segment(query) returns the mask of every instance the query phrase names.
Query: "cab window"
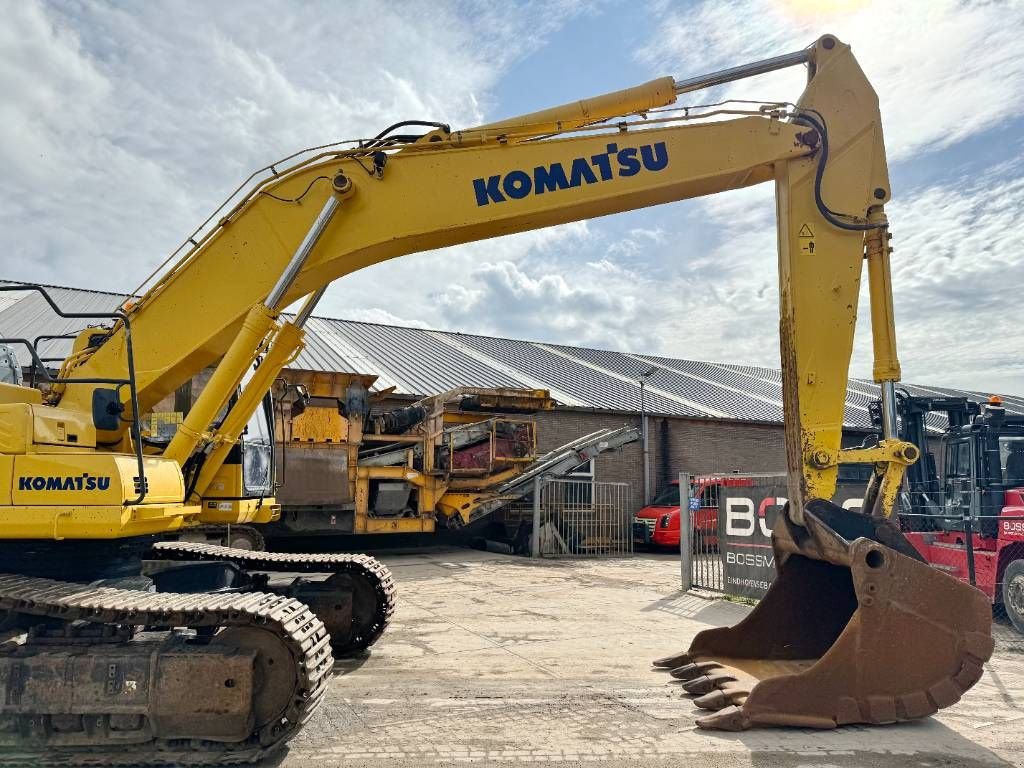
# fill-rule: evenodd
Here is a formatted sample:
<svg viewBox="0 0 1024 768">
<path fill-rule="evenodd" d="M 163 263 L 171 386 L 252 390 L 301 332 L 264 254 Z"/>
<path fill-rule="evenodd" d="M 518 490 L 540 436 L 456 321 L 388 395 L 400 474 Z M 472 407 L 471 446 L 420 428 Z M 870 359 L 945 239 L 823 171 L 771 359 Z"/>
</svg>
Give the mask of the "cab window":
<svg viewBox="0 0 1024 768">
<path fill-rule="evenodd" d="M 950 444 L 947 449 L 946 465 L 948 477 L 971 477 L 971 448 L 968 441 L 958 441 Z"/>
<path fill-rule="evenodd" d="M 1001 469 L 1004 480 L 1007 484 L 1013 485 L 1024 484 L 1024 436 L 1005 436 L 999 438 L 999 450 Z"/>
</svg>

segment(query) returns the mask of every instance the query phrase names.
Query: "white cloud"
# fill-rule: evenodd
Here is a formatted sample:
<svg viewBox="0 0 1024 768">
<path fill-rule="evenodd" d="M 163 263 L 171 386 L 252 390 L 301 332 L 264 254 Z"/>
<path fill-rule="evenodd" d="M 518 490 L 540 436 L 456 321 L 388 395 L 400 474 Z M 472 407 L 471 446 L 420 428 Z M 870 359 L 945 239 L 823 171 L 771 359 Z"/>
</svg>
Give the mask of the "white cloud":
<svg viewBox="0 0 1024 768">
<path fill-rule="evenodd" d="M 413 315 L 431 327 L 476 332 L 496 332 L 510 334 L 517 307 L 506 307 L 510 326 L 501 332 L 501 313 L 490 315 L 486 309 L 471 313 L 462 309 L 475 302 L 484 303 L 484 297 L 492 288 L 479 282 L 478 270 L 497 264 L 565 264 L 564 253 L 590 253 L 598 240 L 586 220 L 412 255 L 379 264 L 349 275 L 333 284 L 318 309 L 319 313 L 342 317 L 352 316 L 354 310 L 361 307 L 401 308 L 402 314 Z"/>
<path fill-rule="evenodd" d="M 504 260 L 485 259 L 469 270 L 463 282 L 450 286 L 438 296 L 437 307 L 442 327 L 546 341 L 705 359 L 737 359 L 776 364 L 778 355 L 765 350 L 763 338 L 747 328 L 752 313 L 771 316 L 768 327 L 774 327 L 775 297 L 745 284 L 746 272 L 737 275 L 720 254 L 694 258 L 690 253 L 678 258 L 679 247 L 663 230 L 631 228 L 615 239 L 582 223 L 531 233 L 542 237 L 521 245 L 525 249 Z M 667 277 L 659 266 L 669 259 L 676 262 Z M 603 254 L 597 259 L 580 262 L 578 253 Z"/>
<path fill-rule="evenodd" d="M 580 9 L 576 0 L 495 7 L 485 2 L 388 4 L 359 0 L 342 4 L 331 2 L 290 3 L 256 0 L 246 3 L 8 4 L 0 31 L 0 86 L 5 94 L 0 109 L 5 141 L 0 142 L 0 248 L 3 276 L 93 288 L 130 289 L 170 252 L 251 170 L 298 149 L 340 139 L 367 136 L 400 119 L 417 118 L 469 125 L 483 120 L 495 82 L 513 61 L 530 53 Z"/>
<path fill-rule="evenodd" d="M 1024 216 L 1024 165 L 1017 159 L 991 168 L 975 163 L 968 174 L 937 158 L 941 149 L 1020 119 L 1024 111 L 1024 47 L 1018 34 L 1024 23 L 1024 2 L 959 3 L 948 0 L 925 2 L 726 2 L 700 2 L 684 9 L 665 4 L 660 35 L 636 55 L 639 60 L 678 76 L 687 76 L 799 49 L 827 31 L 850 44 L 879 94 L 890 161 L 918 168 L 929 162 L 929 178 L 939 179 L 925 189 L 899 189 L 888 209 L 895 237 L 893 275 L 900 351 L 905 380 L 1024 391 L 1024 367 L 1017 352 L 1024 347 L 1024 312 L 1013 297 L 1024 279 L 1022 236 L 1014 223 Z M 707 350 L 713 358 L 777 364 L 777 280 L 774 269 L 775 221 L 771 184 L 697 200 L 693 205 L 718 242 L 688 265 L 692 271 L 707 277 L 708 310 L 689 326 L 694 351 Z M 686 98 L 696 102 L 722 97 L 794 99 L 802 89 L 805 72 L 795 68 Z M 866 285 L 862 297 L 852 373 L 870 377 L 871 347 Z"/>
<path fill-rule="evenodd" d="M 879 95 L 890 160 L 904 158 L 913 153 L 939 149 L 1024 114 L 1024 102 L 1018 96 L 1024 88 L 1024 48 L 1019 31 L 1024 27 L 1024 2 L 959 2 L 952 0 L 705 0 L 685 8 L 665 10 L 656 38 L 636 54 L 641 61 L 677 77 L 687 77 L 801 49 L 828 32 L 849 44 Z M 807 75 L 798 67 L 728 86 L 723 93 L 730 97 L 796 101 Z M 707 99 L 701 92 L 684 96 L 689 104 Z"/>
<path fill-rule="evenodd" d="M 422 328 L 429 328 L 427 324 L 417 319 L 409 319 L 380 308 L 365 309 L 357 308 L 347 311 L 343 319 L 383 325 Z"/>
<path fill-rule="evenodd" d="M 0 31 L 0 120 L 5 136 L 0 145 L 0 276 L 128 291 L 254 168 L 304 146 L 370 134 L 401 118 L 438 119 L 462 126 L 490 119 L 504 71 L 587 8 L 580 2 L 386 4 L 362 0 L 297 4 L 258 0 L 244 4 L 9 4 Z M 624 218 L 564 225 L 405 257 L 349 276 L 331 288 L 318 311 L 328 315 L 388 323 L 447 328 L 706 359 L 778 364 L 774 215 L 770 184 Z M 850 43 L 880 93 L 890 156 L 909 164 L 936 159 L 938 149 L 1021 117 L 1024 65 L 1021 41 L 1024 3 L 708 1 L 685 7 L 664 3 L 654 37 L 638 58 L 663 73 L 685 76 L 797 49 L 827 31 Z M 1016 222 L 1024 216 L 1021 165 L 1014 163 L 969 178 L 946 171 L 947 182 L 918 192 L 899 190 L 890 211 L 898 248 L 893 266 L 902 354 L 907 379 L 1024 391 L 1024 371 L 1013 352 L 1024 347 L 1021 314 L 1011 293 L 1024 282 L 1015 261 L 1023 249 Z M 726 89 L 731 96 L 793 99 L 802 89 L 803 71 L 790 70 Z M 858 335 L 855 373 L 870 371 L 867 335 Z"/>
<path fill-rule="evenodd" d="M 625 258 L 630 259 L 640 257 L 651 246 L 664 244 L 667 236 L 665 230 L 659 227 L 651 228 L 634 227 L 628 230 L 628 236 L 618 240 L 608 247 L 607 256 L 614 258 Z"/>
<path fill-rule="evenodd" d="M 440 296 L 440 303 L 448 320 L 458 328 L 470 323 L 480 331 L 524 338 L 539 339 L 594 346 L 623 348 L 626 341 L 645 342 L 633 334 L 639 329 L 652 329 L 637 291 L 638 276 L 606 260 L 588 264 L 568 275 L 541 268 L 531 270 L 509 261 L 482 264 L 471 273 L 473 289 L 455 285 Z"/>
<path fill-rule="evenodd" d="M 983 174 L 952 179 L 946 184 L 927 187 L 909 199 L 893 203 L 893 220 L 899 224 L 894 232 L 893 279 L 899 347 L 906 380 L 912 381 L 934 380 L 977 389 L 1005 389 L 1012 393 L 1024 391 L 1024 310 L 1019 299 L 1024 281 L 1024 232 L 1019 225 L 1024 216 L 1024 161 L 1018 158 Z M 866 338 L 861 355 L 868 356 Z"/>
</svg>

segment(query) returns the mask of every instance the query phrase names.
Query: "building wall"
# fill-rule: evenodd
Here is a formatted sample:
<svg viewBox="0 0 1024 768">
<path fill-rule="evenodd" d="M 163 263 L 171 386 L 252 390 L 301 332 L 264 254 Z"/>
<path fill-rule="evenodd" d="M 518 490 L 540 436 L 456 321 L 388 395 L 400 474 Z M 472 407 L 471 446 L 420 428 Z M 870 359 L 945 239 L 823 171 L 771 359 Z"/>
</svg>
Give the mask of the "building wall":
<svg viewBox="0 0 1024 768">
<path fill-rule="evenodd" d="M 639 419 L 634 415 L 566 409 L 558 409 L 537 414 L 538 448 L 541 454 L 580 437 L 604 428 L 613 428 L 625 425 L 639 426 Z M 624 482 L 630 485 L 630 505 L 638 510 L 642 497 L 642 451 L 639 441 L 624 446 L 620 449 L 602 454 L 594 460 L 594 473 L 596 481 L 613 482 Z"/>
<path fill-rule="evenodd" d="M 683 471 L 693 474 L 741 472 L 786 472 L 784 431 L 781 425 L 690 419 L 649 415 L 649 437 L 652 489 L 655 494 Z M 539 450 L 544 452 L 601 428 L 628 425 L 640 426 L 639 414 L 600 412 L 579 409 L 559 408 L 537 415 Z M 642 444 L 638 441 L 618 450 L 600 455 L 595 462 L 595 480 L 628 483 L 630 487 L 629 499 L 633 511 L 643 506 L 643 481 Z M 859 444 L 864 436 L 859 433 L 844 434 L 844 446 Z"/>
<path fill-rule="evenodd" d="M 649 437 L 652 489 L 653 494 L 683 471 L 698 473 L 742 471 L 749 472 L 785 471 L 785 451 L 782 425 L 764 425 L 649 416 Z M 554 411 L 538 414 L 538 443 L 541 451 L 547 451 L 578 437 L 602 428 L 627 425 L 640 426 L 640 415 L 559 408 Z M 629 483 L 632 508 L 639 509 L 643 504 L 642 446 L 639 441 L 598 457 L 595 463 L 595 476 L 598 481 Z"/>
</svg>

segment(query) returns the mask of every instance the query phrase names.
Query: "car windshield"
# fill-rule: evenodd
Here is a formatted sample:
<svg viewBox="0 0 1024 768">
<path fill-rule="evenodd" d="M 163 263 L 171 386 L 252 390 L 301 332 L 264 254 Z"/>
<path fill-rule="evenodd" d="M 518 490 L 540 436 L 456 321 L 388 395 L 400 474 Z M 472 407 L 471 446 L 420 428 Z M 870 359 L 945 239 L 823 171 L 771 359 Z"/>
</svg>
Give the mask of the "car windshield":
<svg viewBox="0 0 1024 768">
<path fill-rule="evenodd" d="M 659 493 L 651 503 L 652 506 L 679 506 L 680 500 L 679 485 L 673 485 L 665 488 Z"/>
</svg>

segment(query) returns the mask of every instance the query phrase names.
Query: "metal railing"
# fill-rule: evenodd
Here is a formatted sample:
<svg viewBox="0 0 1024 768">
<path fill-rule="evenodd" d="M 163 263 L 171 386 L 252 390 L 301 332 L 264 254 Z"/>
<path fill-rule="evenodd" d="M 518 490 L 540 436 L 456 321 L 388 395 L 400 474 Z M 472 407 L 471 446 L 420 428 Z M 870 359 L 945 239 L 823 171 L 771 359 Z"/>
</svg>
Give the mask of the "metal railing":
<svg viewBox="0 0 1024 768">
<path fill-rule="evenodd" d="M 41 341 L 62 338 L 73 338 L 72 334 L 58 335 L 42 335 L 31 341 L 26 338 L 9 337 L 0 339 L 0 343 L 21 345 L 27 349 L 32 360 L 31 383 L 35 385 L 37 372 L 45 384 L 54 385 L 77 384 L 111 384 L 119 394 L 123 387 L 128 387 L 131 410 L 131 419 L 126 419 L 119 413 L 116 417 L 123 422 L 127 421 L 133 444 L 138 474 L 134 479 L 137 495 L 132 499 L 124 500 L 125 505 L 141 504 L 147 495 L 148 483 L 145 474 L 145 466 L 139 418 L 139 407 L 130 318 L 121 308 L 112 312 L 64 312 L 42 286 L 30 284 L 0 286 L 0 292 L 23 291 L 27 290 L 38 292 L 56 315 L 64 319 L 103 320 L 114 321 L 115 329 L 119 323 L 124 329 L 127 374 L 125 378 L 70 377 L 52 377 L 45 365 L 45 361 L 56 362 L 57 358 L 41 358 L 38 352 L 38 346 Z M 109 335 L 113 333 L 113 328 L 97 328 L 97 334 Z"/>
<path fill-rule="evenodd" d="M 628 508 L 631 487 L 626 483 L 600 482 L 589 479 L 554 479 L 539 477 L 535 479 L 531 509 L 532 518 L 531 554 L 535 557 L 610 557 L 628 555 L 633 552 L 632 531 L 632 518 Z"/>
</svg>

